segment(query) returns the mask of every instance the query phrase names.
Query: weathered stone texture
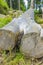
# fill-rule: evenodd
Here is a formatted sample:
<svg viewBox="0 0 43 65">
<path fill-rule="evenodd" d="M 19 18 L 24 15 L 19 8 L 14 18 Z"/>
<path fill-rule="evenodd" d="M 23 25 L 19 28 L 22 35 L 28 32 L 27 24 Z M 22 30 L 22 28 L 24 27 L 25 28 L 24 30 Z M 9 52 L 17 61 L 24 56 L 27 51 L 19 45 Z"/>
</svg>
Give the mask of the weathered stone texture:
<svg viewBox="0 0 43 65">
<path fill-rule="evenodd" d="M 43 30 L 40 25 L 35 22 L 34 19 L 34 10 L 31 8 L 23 14 L 18 18 L 13 19 L 12 22 L 11 22 L 1 29 L 0 30 L 0 48 L 4 49 L 5 50 L 9 50 L 9 48 L 13 49 L 14 48 L 17 43 L 18 45 L 18 42 L 21 44 L 20 47 L 20 52 L 22 52 L 26 57 L 30 57 L 28 56 L 32 57 L 39 58 L 43 56 Z M 24 35 L 21 34 L 23 31 Z M 22 36 L 21 37 L 21 35 L 22 35 Z M 19 42 L 19 41 L 20 41 L 21 42 Z"/>
</svg>

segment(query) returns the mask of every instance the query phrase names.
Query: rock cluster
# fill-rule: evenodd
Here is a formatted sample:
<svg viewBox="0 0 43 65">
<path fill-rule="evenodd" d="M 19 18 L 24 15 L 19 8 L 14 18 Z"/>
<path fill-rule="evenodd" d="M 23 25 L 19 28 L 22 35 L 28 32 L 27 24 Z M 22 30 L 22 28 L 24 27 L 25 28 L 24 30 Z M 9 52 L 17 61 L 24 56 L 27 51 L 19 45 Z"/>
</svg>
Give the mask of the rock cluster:
<svg viewBox="0 0 43 65">
<path fill-rule="evenodd" d="M 43 56 L 43 30 L 40 25 L 35 22 L 34 19 L 34 10 L 31 8 L 22 15 L 18 18 L 11 20 L 13 21 L 1 29 L 0 30 L 0 48 L 4 48 L 2 49 L 7 50 L 11 47 L 13 49 L 14 48 L 17 43 L 18 45 L 18 42 L 19 38 L 21 38 L 20 41 L 21 39 L 20 52 L 22 52 L 26 57 L 30 57 L 28 56 L 32 57 L 39 58 Z M 21 35 L 18 35 L 22 33 L 21 32 L 25 33 L 22 35 L 22 37 L 18 37 Z"/>
</svg>

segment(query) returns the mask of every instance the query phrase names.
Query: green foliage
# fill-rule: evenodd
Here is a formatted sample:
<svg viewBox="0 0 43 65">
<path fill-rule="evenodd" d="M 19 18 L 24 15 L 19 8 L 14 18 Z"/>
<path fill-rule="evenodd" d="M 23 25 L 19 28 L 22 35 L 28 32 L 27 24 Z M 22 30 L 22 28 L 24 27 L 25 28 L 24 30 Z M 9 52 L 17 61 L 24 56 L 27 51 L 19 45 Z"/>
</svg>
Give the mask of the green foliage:
<svg viewBox="0 0 43 65">
<path fill-rule="evenodd" d="M 7 4 L 4 0 L 0 0 L 0 13 L 5 14 L 7 14 L 7 12 L 9 9 Z"/>
<path fill-rule="evenodd" d="M 10 8 L 10 0 L 6 0 L 7 3 Z"/>
<path fill-rule="evenodd" d="M 42 14 L 42 10 L 34 10 L 34 13 L 37 14 Z"/>
<path fill-rule="evenodd" d="M 20 0 L 20 8 L 22 11 L 26 11 L 26 7 L 24 1 L 22 0 Z"/>
<path fill-rule="evenodd" d="M 42 13 L 41 9 L 40 11 L 38 10 L 36 10 L 34 11 L 35 15 L 35 21 L 39 24 L 43 24 Z"/>
<path fill-rule="evenodd" d="M 42 15 L 38 14 L 38 16 L 36 13 L 35 17 L 35 21 L 39 24 L 43 24 L 43 20 L 40 16 Z"/>
<path fill-rule="evenodd" d="M 23 5 L 21 5 L 21 9 L 23 12 L 27 10 L 25 9 L 27 8 L 23 7 Z"/>
<path fill-rule="evenodd" d="M 36 14 L 39 14 L 39 10 L 34 10 L 35 15 Z"/>
<path fill-rule="evenodd" d="M 4 18 L 0 18 L 0 28 L 4 26 L 9 23 L 12 19 L 11 16 L 7 16 Z"/>
<path fill-rule="evenodd" d="M 36 0 L 36 4 L 40 4 L 41 0 Z"/>
<path fill-rule="evenodd" d="M 34 13 L 36 15 L 35 18 L 37 16 L 42 17 L 42 10 L 35 10 Z"/>
<path fill-rule="evenodd" d="M 11 0 L 12 4 L 12 8 L 16 10 L 19 10 L 19 1 L 18 3 L 19 0 Z M 20 0 L 20 6 L 20 10 L 25 11 L 26 9 L 24 2 L 24 0 Z M 10 0 L 6 0 L 6 1 L 8 4 L 10 8 Z"/>
</svg>

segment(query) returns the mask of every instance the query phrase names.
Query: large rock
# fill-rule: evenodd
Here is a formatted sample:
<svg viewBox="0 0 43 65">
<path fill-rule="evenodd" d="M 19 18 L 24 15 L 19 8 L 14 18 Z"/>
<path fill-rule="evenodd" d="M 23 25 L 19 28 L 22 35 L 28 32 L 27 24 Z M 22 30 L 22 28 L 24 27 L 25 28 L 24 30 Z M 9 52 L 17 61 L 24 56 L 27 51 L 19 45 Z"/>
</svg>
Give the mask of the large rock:
<svg viewBox="0 0 43 65">
<path fill-rule="evenodd" d="M 7 50 L 13 49 L 15 47 L 17 40 L 17 36 L 21 33 L 18 33 L 18 32 L 14 34 L 14 33 L 8 30 L 6 30 L 2 29 L 1 31 L 0 29 L 0 49 Z"/>
<path fill-rule="evenodd" d="M 17 19 L 12 20 L 12 22 L 8 24 L 4 27 L 1 29 L 0 30 L 0 48 L 4 50 L 14 49 L 13 48 L 15 47 L 17 40 L 19 33 L 20 35 L 19 31 L 19 27 L 16 23 L 15 21 Z"/>
<path fill-rule="evenodd" d="M 43 39 L 39 37 L 38 41 L 39 41 L 34 49 L 34 53 L 33 57 L 38 58 L 43 57 Z"/>
<path fill-rule="evenodd" d="M 29 19 L 33 19 L 34 18 L 34 15 L 33 14 L 34 14 L 33 9 L 30 9 L 20 16 L 19 18 L 16 18 L 14 19 L 10 23 L 5 26 L 2 29 L 0 29 L 0 48 L 2 48 L 3 50 L 8 50 L 10 48 L 13 49 L 15 47 L 16 43 L 18 41 L 18 36 L 19 36 L 19 34 L 23 31 L 25 35 L 25 28 L 26 28 L 26 26 L 29 26 L 31 24 L 32 21 L 29 21 Z M 27 23 L 27 22 L 29 22 Z M 26 24 L 24 25 L 24 24 Z M 32 13 L 33 13 L 33 14 Z M 31 14 L 32 14 L 32 15 Z M 20 33 L 19 32 L 20 32 Z M 16 41 L 15 41 L 16 40 Z"/>
<path fill-rule="evenodd" d="M 31 34 L 27 34 L 24 36 L 23 37 L 21 41 L 21 45 L 20 50 L 27 58 L 31 57 L 38 58 L 43 57 L 43 39 L 36 33 L 29 33 Z"/>
<path fill-rule="evenodd" d="M 25 28 L 26 34 L 23 35 L 21 42 L 20 50 L 28 59 L 30 55 L 30 57 L 39 58 L 43 56 L 43 29 L 40 27 L 41 26 L 35 23 L 33 23 L 28 30 L 26 29 Z"/>
<path fill-rule="evenodd" d="M 38 35 L 39 36 L 37 33 L 31 33 L 29 34 L 24 35 L 21 41 L 20 51 L 27 57 L 29 58 L 29 56 L 34 56 L 34 49 L 36 45 L 37 41 L 36 39 Z"/>
<path fill-rule="evenodd" d="M 31 8 L 22 15 L 18 18 L 17 19 L 13 19 L 12 22 L 11 22 L 1 29 L 0 30 L 0 48 L 4 49 L 2 50 L 6 50 L 13 49 L 14 48 L 17 43 L 18 45 L 18 41 L 22 41 L 21 42 L 20 51 L 26 56 L 29 57 L 29 56 L 33 57 L 38 58 L 43 56 L 43 44 L 42 45 L 43 41 L 40 39 L 42 38 L 40 34 L 41 32 L 41 26 L 39 24 L 35 23 L 34 18 L 34 10 Z M 24 34 L 23 37 L 20 35 L 23 31 Z M 40 52 L 38 52 L 39 50 Z M 20 36 L 20 37 L 19 38 L 19 36 Z M 21 38 L 23 39 L 20 39 Z M 19 42 L 19 43 L 20 43 L 20 42 Z M 42 51 L 41 51 L 41 50 L 42 50 Z"/>
<path fill-rule="evenodd" d="M 41 26 L 39 24 L 35 23 L 34 18 L 34 16 L 32 19 L 32 16 L 29 16 L 30 18 L 27 17 L 27 18 L 24 17 L 26 21 L 27 19 L 27 24 L 26 22 L 24 26 L 24 24 L 21 25 L 25 27 L 19 27 L 24 30 L 24 34 L 21 41 L 20 50 L 26 57 L 30 57 L 28 56 L 38 58 L 42 56 L 43 54 L 43 52 L 40 53 L 40 51 L 38 55 L 38 51 L 39 49 L 37 47 L 37 43 L 40 47 L 40 44 L 39 44 L 41 40 L 40 36 L 41 30 Z M 37 50 L 37 54 L 36 52 Z M 40 56 L 40 54 L 41 54 L 41 55 Z"/>
<path fill-rule="evenodd" d="M 33 9 L 28 9 L 30 10 L 24 13 L 26 14 L 23 14 L 23 17 L 22 15 L 20 19 L 22 22 L 20 26 L 20 30 L 22 31 L 23 29 L 24 33 L 24 34 L 21 40 L 20 50 L 26 57 L 30 57 L 28 56 L 32 57 L 39 58 L 43 56 L 43 33 L 41 32 L 42 30 L 40 29 L 42 29 L 40 25 L 36 23 L 35 24 L 34 17 L 34 13 Z M 33 13 L 32 14 L 32 12 L 33 12 Z M 33 17 L 32 18 L 32 16 L 33 16 Z M 24 26 L 24 24 L 25 24 L 25 25 Z"/>
</svg>

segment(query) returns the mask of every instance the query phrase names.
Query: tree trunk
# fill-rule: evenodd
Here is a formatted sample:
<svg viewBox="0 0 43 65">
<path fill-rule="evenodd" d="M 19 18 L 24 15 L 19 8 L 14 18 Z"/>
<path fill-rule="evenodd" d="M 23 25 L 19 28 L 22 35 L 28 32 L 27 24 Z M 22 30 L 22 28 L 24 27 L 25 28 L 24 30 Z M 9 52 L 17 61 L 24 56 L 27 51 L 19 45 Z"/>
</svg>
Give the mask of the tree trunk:
<svg viewBox="0 0 43 65">
<path fill-rule="evenodd" d="M 33 8 L 34 8 L 34 0 L 31 0 L 31 4 L 30 7 Z"/>
<path fill-rule="evenodd" d="M 36 5 L 36 11 L 37 9 L 37 3 Z"/>
<path fill-rule="evenodd" d="M 12 8 L 12 0 L 10 0 L 10 8 Z"/>
<path fill-rule="evenodd" d="M 20 0 L 18 0 L 18 8 L 20 11 Z"/>
<path fill-rule="evenodd" d="M 42 12 L 42 20 L 43 18 L 43 10 Z"/>
</svg>

